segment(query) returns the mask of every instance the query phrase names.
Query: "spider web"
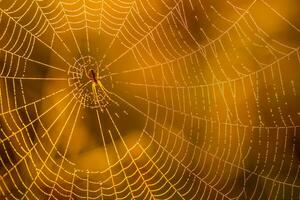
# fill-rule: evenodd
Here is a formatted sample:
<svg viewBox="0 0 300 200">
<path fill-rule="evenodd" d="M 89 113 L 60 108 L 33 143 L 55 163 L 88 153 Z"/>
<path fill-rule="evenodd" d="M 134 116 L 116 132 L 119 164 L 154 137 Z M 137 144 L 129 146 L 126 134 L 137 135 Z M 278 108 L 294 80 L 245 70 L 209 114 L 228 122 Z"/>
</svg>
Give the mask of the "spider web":
<svg viewBox="0 0 300 200">
<path fill-rule="evenodd" d="M 0 112 L 1 138 L 0 195 L 8 199 L 299 199 L 300 191 L 299 135 L 300 113 L 298 92 L 299 88 L 299 41 L 300 31 L 297 25 L 297 1 L 286 2 L 263 0 L 235 1 L 177 0 L 25 0 L 1 0 L 0 5 Z M 90 71 L 95 70 L 97 80 L 91 78 Z"/>
</svg>

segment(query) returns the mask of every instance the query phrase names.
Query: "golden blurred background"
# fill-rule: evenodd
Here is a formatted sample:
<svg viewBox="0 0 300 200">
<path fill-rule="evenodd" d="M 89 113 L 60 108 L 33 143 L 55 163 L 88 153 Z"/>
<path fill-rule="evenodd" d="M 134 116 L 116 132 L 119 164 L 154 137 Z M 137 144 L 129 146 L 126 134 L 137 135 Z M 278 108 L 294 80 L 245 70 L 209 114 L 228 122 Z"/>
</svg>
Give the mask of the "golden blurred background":
<svg viewBox="0 0 300 200">
<path fill-rule="evenodd" d="M 0 0 L 0 199 L 197 199 L 300 199 L 300 58 L 299 54 L 300 40 L 300 8 L 298 0 L 231 0 L 227 1 L 207 0 Z"/>
</svg>

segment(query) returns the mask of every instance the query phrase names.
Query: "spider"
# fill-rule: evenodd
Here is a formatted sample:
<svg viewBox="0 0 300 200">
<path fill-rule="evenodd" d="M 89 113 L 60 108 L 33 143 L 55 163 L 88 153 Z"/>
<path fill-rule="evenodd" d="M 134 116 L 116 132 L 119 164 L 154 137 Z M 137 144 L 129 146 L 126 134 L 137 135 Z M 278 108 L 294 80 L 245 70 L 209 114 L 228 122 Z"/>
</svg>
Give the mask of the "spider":
<svg viewBox="0 0 300 200">
<path fill-rule="evenodd" d="M 89 78 L 92 83 L 92 90 L 94 97 L 94 101 L 99 103 L 103 100 L 104 100 L 105 97 L 109 97 L 107 93 L 110 93 L 104 86 L 101 82 L 101 81 L 97 79 L 97 75 L 93 69 L 91 69 L 87 72 L 86 70 L 86 76 Z M 100 88 L 104 95 L 103 95 L 101 99 L 98 98 L 97 89 L 97 87 L 101 87 Z"/>
</svg>

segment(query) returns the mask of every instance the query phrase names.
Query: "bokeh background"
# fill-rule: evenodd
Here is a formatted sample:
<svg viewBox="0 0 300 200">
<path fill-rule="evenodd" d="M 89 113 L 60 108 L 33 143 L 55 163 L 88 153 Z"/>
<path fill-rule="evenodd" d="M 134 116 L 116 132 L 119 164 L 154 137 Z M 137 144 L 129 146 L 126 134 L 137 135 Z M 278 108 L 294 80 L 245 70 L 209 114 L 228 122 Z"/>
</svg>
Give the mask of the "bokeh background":
<svg viewBox="0 0 300 200">
<path fill-rule="evenodd" d="M 8 199 L 300 199 L 300 139 L 299 135 L 300 117 L 300 59 L 299 55 L 300 37 L 300 8 L 298 0 L 232 0 L 228 1 L 206 0 L 1 0 L 0 8 L 0 198 Z M 97 82 L 91 79 L 89 69 L 95 70 Z"/>
</svg>

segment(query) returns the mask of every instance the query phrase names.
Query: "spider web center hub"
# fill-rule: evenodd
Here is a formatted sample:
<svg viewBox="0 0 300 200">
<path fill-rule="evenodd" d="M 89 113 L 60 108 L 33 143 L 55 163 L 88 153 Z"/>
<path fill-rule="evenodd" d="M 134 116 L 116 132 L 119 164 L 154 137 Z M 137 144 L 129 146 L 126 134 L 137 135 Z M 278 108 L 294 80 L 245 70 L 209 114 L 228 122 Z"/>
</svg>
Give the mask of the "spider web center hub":
<svg viewBox="0 0 300 200">
<path fill-rule="evenodd" d="M 78 101 L 85 107 L 94 109 L 95 108 L 101 108 L 101 109 L 105 107 L 109 104 L 110 100 L 110 94 L 109 90 L 112 86 L 111 79 L 107 70 L 103 70 L 95 58 L 90 56 L 86 56 L 80 58 L 76 60 L 74 64 L 69 70 L 69 77 L 68 82 L 70 87 L 72 88 L 73 94 Z"/>
</svg>

